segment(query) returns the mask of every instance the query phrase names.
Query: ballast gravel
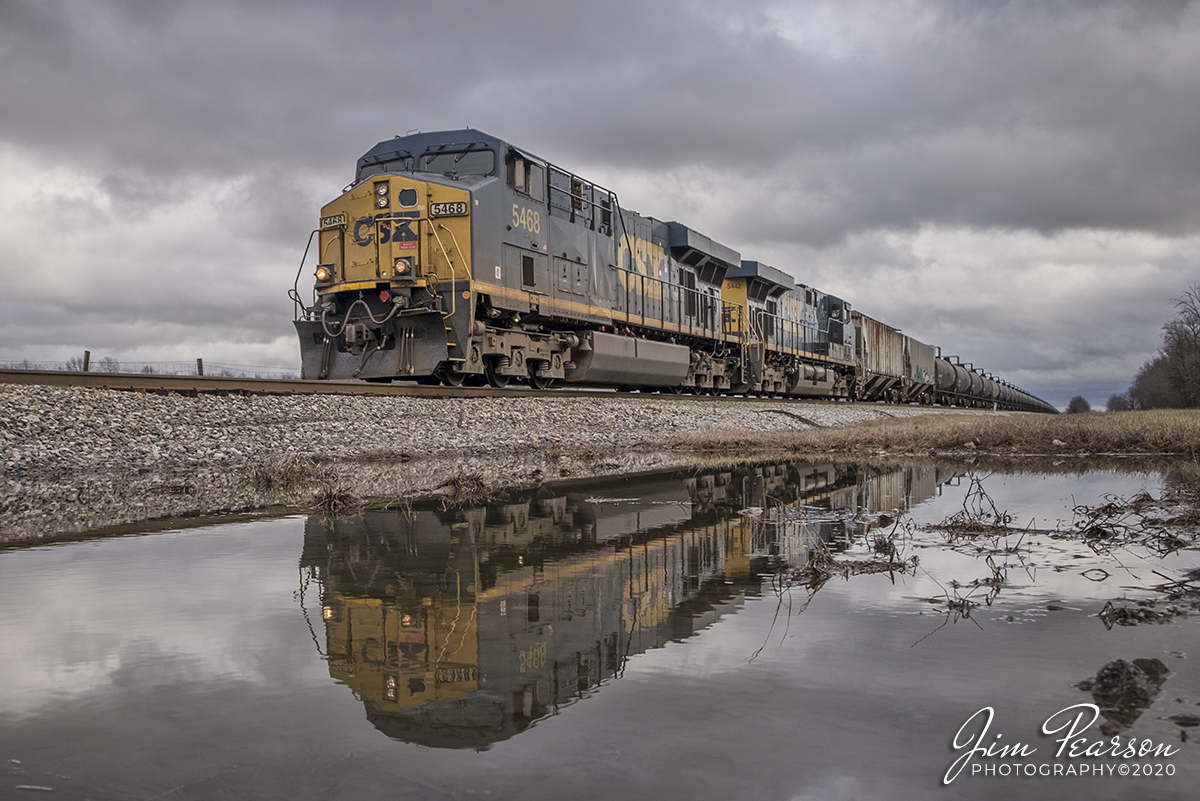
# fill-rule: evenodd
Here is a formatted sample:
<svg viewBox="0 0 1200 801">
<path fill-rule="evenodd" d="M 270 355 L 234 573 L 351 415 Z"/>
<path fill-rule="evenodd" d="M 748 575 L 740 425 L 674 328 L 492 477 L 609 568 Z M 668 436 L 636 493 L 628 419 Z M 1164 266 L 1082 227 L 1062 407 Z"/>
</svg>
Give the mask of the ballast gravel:
<svg viewBox="0 0 1200 801">
<path fill-rule="evenodd" d="M 433 399 L 396 396 L 303 395 L 278 396 L 188 395 L 2 384 L 0 396 L 0 541 L 59 535 L 162 517 L 248 510 L 271 505 L 296 505 L 312 495 L 313 486 L 263 486 L 263 470 L 279 464 L 319 464 L 321 481 L 366 496 L 401 498 L 436 493 L 452 476 L 473 475 L 488 485 L 528 485 L 547 480 L 667 469 L 689 460 L 668 447 L 684 435 L 764 433 L 849 425 L 888 416 L 897 418 L 940 410 L 917 407 L 794 401 L 743 403 L 732 400 L 680 400 L 653 396 L 573 397 L 569 391 L 523 398 Z"/>
</svg>

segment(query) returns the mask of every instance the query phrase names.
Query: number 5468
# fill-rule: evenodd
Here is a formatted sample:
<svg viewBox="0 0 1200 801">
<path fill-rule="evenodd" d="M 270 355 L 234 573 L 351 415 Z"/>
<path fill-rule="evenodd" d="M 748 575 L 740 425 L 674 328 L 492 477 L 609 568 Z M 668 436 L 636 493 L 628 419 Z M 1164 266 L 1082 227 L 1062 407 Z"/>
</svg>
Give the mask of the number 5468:
<svg viewBox="0 0 1200 801">
<path fill-rule="evenodd" d="M 512 228 L 522 228 L 532 233 L 540 233 L 540 214 L 535 210 L 529 209 L 519 206 L 519 204 L 513 204 L 512 209 Z"/>
</svg>

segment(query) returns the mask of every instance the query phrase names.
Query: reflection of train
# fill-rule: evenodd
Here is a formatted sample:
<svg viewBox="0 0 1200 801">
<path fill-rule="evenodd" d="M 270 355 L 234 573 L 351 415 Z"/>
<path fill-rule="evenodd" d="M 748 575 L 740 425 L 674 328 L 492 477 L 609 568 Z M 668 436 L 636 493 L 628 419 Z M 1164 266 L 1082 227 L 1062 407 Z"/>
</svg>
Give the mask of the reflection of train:
<svg viewBox="0 0 1200 801">
<path fill-rule="evenodd" d="M 552 711 L 585 696 L 606 680 L 621 675 L 630 656 L 692 635 L 735 610 L 760 587 L 760 573 L 781 560 L 797 566 L 807 559 L 814 536 L 838 544 L 869 523 L 854 514 L 860 510 L 892 511 L 934 494 L 938 479 L 931 471 L 850 469 L 824 465 L 783 464 L 751 467 L 686 477 L 668 476 L 639 480 L 636 499 L 622 497 L 630 488 L 600 481 L 554 495 L 542 490 L 523 498 L 472 509 L 365 513 L 361 518 L 309 519 L 301 565 L 320 586 L 329 673 L 362 698 L 370 721 L 390 737 L 437 747 L 481 747 L 513 736 Z M 786 514 L 804 505 L 815 512 L 811 525 Z"/>
<path fill-rule="evenodd" d="M 765 393 L 774 395 L 953 404 L 1054 412 L 1047 403 L 856 311 L 845 301 L 794 281 L 792 275 L 741 255 L 678 222 L 665 222 L 620 208 L 615 194 L 494 137 L 469 129 L 404 136 L 380 143 L 359 159 L 353 184 L 322 209 L 317 241 L 314 301 L 304 302 L 294 287 L 303 376 L 314 379 L 422 379 L 456 385 L 466 382 L 503 386 L 516 379 L 541 390 L 554 382 L 650 388 L 679 392 Z"/>
</svg>

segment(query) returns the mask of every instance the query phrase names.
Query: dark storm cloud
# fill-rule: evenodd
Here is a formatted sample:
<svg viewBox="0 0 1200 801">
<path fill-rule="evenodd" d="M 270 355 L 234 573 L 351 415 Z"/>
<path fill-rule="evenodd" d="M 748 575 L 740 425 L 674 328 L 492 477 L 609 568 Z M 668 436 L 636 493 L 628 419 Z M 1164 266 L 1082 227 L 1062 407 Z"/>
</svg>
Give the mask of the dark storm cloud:
<svg viewBox="0 0 1200 801">
<path fill-rule="evenodd" d="M 3 138 L 48 158 L 115 173 L 128 183 L 140 176 L 236 175 L 264 169 L 341 172 L 373 141 L 408 127 L 482 127 L 536 149 L 554 160 L 606 165 L 608 169 L 661 171 L 692 165 L 768 179 L 785 200 L 774 220 L 752 207 L 738 221 L 750 236 L 830 242 L 855 229 L 940 223 L 1053 230 L 1082 226 L 1188 231 L 1200 213 L 1200 164 L 1193 152 L 1200 135 L 1200 61 L 1190 51 L 1200 21 L 1189 3 L 843 3 L 845 41 L 823 49 L 788 35 L 789 4 L 746 3 L 734 13 L 717 4 L 617 2 L 596 8 L 574 3 L 246 3 L 164 4 L 139 0 L 47 4 L 16 0 L 0 11 L 5 68 L 0 83 L 7 107 Z"/>
<path fill-rule="evenodd" d="M 1197 159 L 1187 158 L 1196 130 L 1200 83 L 1196 57 L 1187 51 L 1199 20 L 1189 4 L 1030 2 L 983 4 L 840 4 L 851 30 L 844 54 L 805 48 L 786 36 L 775 13 L 791 6 L 756 2 L 739 5 L 737 19 L 719 14 L 717 5 L 619 2 L 601 7 L 556 3 L 396 2 L 177 5 L 137 0 L 56 4 L 18 0 L 0 10 L 7 65 L 5 73 L 6 137 L 72 159 L 171 171 L 242 170 L 262 162 L 336 166 L 330 147 L 353 135 L 360 149 L 398 124 L 432 119 L 444 127 L 493 122 L 552 150 L 551 157 L 584 157 L 645 169 L 699 163 L 791 168 L 798 181 L 854 193 L 873 174 L 901 195 L 909 185 L 917 198 L 951 187 L 996 185 L 996 194 L 1011 195 L 1030 175 L 1067 160 L 1054 176 L 1091 174 L 1098 188 L 1139 188 L 1139 179 L 1176 193 Z M 865 167 L 853 179 L 813 176 L 794 169 L 818 154 L 836 159 L 832 176 L 862 158 Z M 984 206 L 984 224 L 994 224 L 1002 209 Z"/>
</svg>

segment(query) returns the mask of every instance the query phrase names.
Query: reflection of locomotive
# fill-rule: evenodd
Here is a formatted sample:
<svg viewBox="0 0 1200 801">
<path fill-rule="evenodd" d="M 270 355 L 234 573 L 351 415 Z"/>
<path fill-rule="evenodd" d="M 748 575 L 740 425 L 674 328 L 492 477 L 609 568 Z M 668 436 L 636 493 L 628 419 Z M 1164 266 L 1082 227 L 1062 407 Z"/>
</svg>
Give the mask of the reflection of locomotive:
<svg viewBox="0 0 1200 801">
<path fill-rule="evenodd" d="M 418 379 L 505 385 L 516 379 L 542 389 L 555 382 L 652 388 L 672 391 L 751 393 L 987 406 L 1054 412 L 1042 401 L 976 369 L 937 357 L 935 349 L 851 309 L 848 302 L 796 283 L 789 274 L 741 255 L 678 222 L 664 222 L 620 208 L 615 194 L 491 136 L 470 129 L 405 136 L 379 143 L 359 160 L 354 183 L 320 212 L 314 304 L 304 304 L 295 288 L 303 373 L 308 378 Z"/>
<path fill-rule="evenodd" d="M 320 584 L 329 672 L 363 699 L 370 722 L 391 737 L 438 747 L 481 747 L 511 737 L 554 710 L 588 694 L 607 679 L 621 675 L 630 656 L 691 635 L 737 609 L 743 597 L 758 592 L 760 572 L 781 558 L 795 565 L 806 559 L 813 537 L 844 541 L 846 525 L 828 521 L 807 526 L 778 523 L 779 510 L 805 505 L 850 509 L 916 501 L 935 490 L 932 479 L 914 480 L 913 470 L 886 472 L 791 464 L 760 466 L 683 478 L 667 476 L 639 481 L 638 499 L 597 497 L 614 485 L 597 482 L 556 496 L 544 492 L 478 509 L 369 512 L 356 519 L 308 520 L 302 565 Z M 774 506 L 766 515 L 747 514 L 747 507 Z"/>
</svg>

